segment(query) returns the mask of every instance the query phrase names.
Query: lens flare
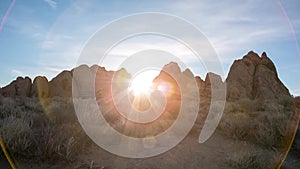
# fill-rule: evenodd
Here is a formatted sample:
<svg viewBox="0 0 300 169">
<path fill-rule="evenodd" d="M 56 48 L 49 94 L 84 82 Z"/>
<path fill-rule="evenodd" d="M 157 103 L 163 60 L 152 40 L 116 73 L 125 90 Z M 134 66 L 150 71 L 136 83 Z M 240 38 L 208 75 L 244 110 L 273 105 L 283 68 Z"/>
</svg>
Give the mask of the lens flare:
<svg viewBox="0 0 300 169">
<path fill-rule="evenodd" d="M 158 85 L 157 89 L 159 90 L 166 95 L 168 95 L 170 93 L 171 89 L 171 85 L 169 83 L 163 82 L 162 83 Z"/>
<path fill-rule="evenodd" d="M 130 84 L 129 91 L 130 92 L 132 92 L 134 96 L 145 95 L 149 94 L 151 90 L 153 83 L 153 79 L 157 76 L 159 72 L 155 70 L 147 70 L 140 73 L 134 77 L 133 78 Z"/>
</svg>

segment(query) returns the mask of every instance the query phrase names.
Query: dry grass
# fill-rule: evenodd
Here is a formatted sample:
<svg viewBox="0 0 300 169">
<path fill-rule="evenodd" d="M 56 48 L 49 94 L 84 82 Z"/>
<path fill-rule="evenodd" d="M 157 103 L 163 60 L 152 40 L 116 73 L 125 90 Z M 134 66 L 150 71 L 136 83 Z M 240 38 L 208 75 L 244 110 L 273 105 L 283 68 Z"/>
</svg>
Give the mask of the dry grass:
<svg viewBox="0 0 300 169">
<path fill-rule="evenodd" d="M 267 151 L 250 150 L 248 151 L 240 151 L 231 155 L 227 157 L 227 164 L 230 168 L 235 169 L 264 169 L 269 168 L 271 160 L 274 154 L 273 152 Z"/>
<path fill-rule="evenodd" d="M 90 143 L 90 141 L 74 117 L 75 115 L 70 99 L 65 100 L 63 99 L 57 99 L 50 102 L 44 110 L 43 108 L 37 99 L 29 98 L 19 98 L 15 99 L 9 98 L 1 98 L 0 103 L 0 134 L 5 144 L 12 154 L 17 160 L 36 159 L 40 159 L 41 161 L 54 162 L 74 162 L 79 153 L 83 152 Z"/>
<path fill-rule="evenodd" d="M 274 156 L 281 156 L 288 147 L 291 136 L 293 133 L 293 127 L 295 126 L 296 122 L 295 118 L 291 118 L 293 115 L 294 105 L 293 98 L 287 96 L 279 100 L 268 101 L 260 102 L 256 100 L 250 100 L 246 99 L 233 103 L 227 103 L 222 119 L 218 128 L 221 134 L 228 138 L 238 141 L 246 141 L 256 146 L 256 149 L 248 149 L 239 153 L 243 154 L 229 154 L 227 160 L 228 165 L 232 168 L 269 168 L 265 166 L 266 162 L 271 160 L 273 164 L 279 163 L 281 159 L 273 160 Z M 267 159 L 261 160 L 264 157 L 268 157 Z M 259 103 L 259 106 L 255 105 Z"/>
<path fill-rule="evenodd" d="M 42 106 L 38 99 L 30 98 L 0 98 L 0 134 L 9 149 L 16 160 L 31 160 L 55 164 L 63 162 L 69 164 L 80 166 L 78 156 L 88 148 L 91 142 L 81 128 L 77 120 L 72 104 L 72 100 L 59 98 L 45 99 Z M 225 111 L 217 131 L 228 138 L 238 142 L 245 142 L 250 145 L 241 151 L 231 150 L 225 153 L 226 158 L 225 161 L 227 167 L 235 169 L 258 168 L 269 168 L 274 165 L 278 164 L 282 157 L 282 150 L 286 149 L 285 145 L 291 133 L 291 127 L 295 123 L 292 123 L 291 118 L 293 107 L 293 102 L 290 98 L 286 97 L 277 102 L 273 101 L 263 101 L 245 99 L 235 102 L 226 103 Z"/>
</svg>

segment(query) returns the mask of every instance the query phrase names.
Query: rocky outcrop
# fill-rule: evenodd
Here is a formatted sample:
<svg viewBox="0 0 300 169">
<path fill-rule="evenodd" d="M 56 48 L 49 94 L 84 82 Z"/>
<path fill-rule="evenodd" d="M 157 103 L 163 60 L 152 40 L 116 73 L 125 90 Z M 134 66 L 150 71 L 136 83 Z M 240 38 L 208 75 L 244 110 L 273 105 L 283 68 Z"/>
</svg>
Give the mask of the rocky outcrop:
<svg viewBox="0 0 300 169">
<path fill-rule="evenodd" d="M 5 97 L 15 97 L 16 95 L 16 90 L 15 81 L 12 82 L 8 85 L 2 88 L 2 95 Z"/>
<path fill-rule="evenodd" d="M 284 95 L 290 95 L 288 90 L 279 79 L 277 73 L 275 66 L 271 60 L 267 56 L 265 52 L 263 53 L 261 57 L 257 54 L 251 51 L 240 60 L 235 60 L 233 64 L 230 69 L 228 76 L 226 80 L 227 88 L 227 99 L 232 101 L 237 100 L 241 98 L 258 99 L 275 99 Z"/>
<path fill-rule="evenodd" d="M 277 99 L 284 95 L 290 95 L 289 91 L 288 90 L 280 80 L 278 77 L 277 72 L 275 66 L 271 60 L 267 57 L 265 53 L 263 53 L 261 59 L 260 63 L 257 65 L 255 75 L 254 73 L 253 86 L 253 97 L 256 99 Z"/>
<path fill-rule="evenodd" d="M 32 97 L 36 97 L 45 98 L 49 97 L 49 83 L 46 77 L 42 76 L 37 76 L 34 80 L 32 85 L 31 94 Z"/>
<path fill-rule="evenodd" d="M 58 75 L 49 82 L 50 92 L 49 98 L 50 97 L 55 97 L 53 96 L 62 97 L 71 97 L 72 95 L 72 73 L 69 71 L 67 71 L 65 70 Z"/>
<path fill-rule="evenodd" d="M 95 65 L 90 68 L 96 72 L 95 83 L 95 90 L 96 98 L 102 98 L 106 95 L 108 95 L 108 93 L 111 89 L 110 85 L 113 77 L 114 73 L 113 71 L 108 71 L 103 67 L 97 66 L 99 65 Z"/>
<path fill-rule="evenodd" d="M 73 84 L 76 92 L 75 94 L 77 98 L 77 96 L 84 97 L 93 97 L 95 92 L 93 87 L 91 87 L 95 84 L 90 84 L 94 81 L 96 73 L 86 65 L 81 65 L 72 70 L 74 83 Z M 72 84 L 72 80 L 71 78 L 71 82 Z"/>
<path fill-rule="evenodd" d="M 167 64 L 161 69 L 164 71 L 169 73 L 170 75 L 171 73 L 175 75 L 175 74 L 180 73 L 182 73 L 180 68 L 178 64 L 174 62 L 171 62 Z"/>
<path fill-rule="evenodd" d="M 72 97 L 72 80 L 74 80 L 74 88 L 80 92 L 80 96 L 93 96 L 91 95 L 102 96 L 106 92 L 111 90 L 111 83 L 122 85 L 117 88 L 123 88 L 129 85 L 127 84 L 120 84 L 114 82 L 122 81 L 127 82 L 131 77 L 129 73 L 124 69 L 121 69 L 115 72 L 113 71 L 108 71 L 103 67 L 96 65 L 89 67 L 86 65 L 82 65 L 70 71 L 64 71 L 59 74 L 49 82 L 46 77 L 39 76 L 35 78 L 32 85 L 30 78 L 26 77 L 25 78 L 19 77 L 14 81 L 8 85 L 0 89 L 0 94 L 6 97 L 22 96 L 37 97 L 52 97 L 56 96 L 61 97 Z M 289 91 L 279 79 L 275 66 L 271 60 L 267 56 L 265 52 L 260 56 L 256 53 L 251 51 L 241 59 L 235 60 L 231 67 L 226 81 L 227 91 L 227 99 L 230 101 L 234 101 L 241 98 L 258 99 L 275 99 L 280 97 L 283 95 L 290 95 Z M 175 85 L 176 91 L 179 92 L 178 83 L 182 84 L 181 86 L 184 91 L 188 92 L 195 81 L 196 83 L 202 100 L 211 97 L 211 91 L 212 87 L 216 91 L 224 87 L 224 84 L 220 76 L 213 73 L 208 73 L 204 81 L 199 77 L 194 77 L 193 73 L 188 69 L 186 69 L 182 72 L 178 64 L 174 62 L 170 62 L 164 66 L 160 74 L 155 80 L 161 79 Z M 95 91 L 86 85 L 95 79 Z M 74 72 L 79 75 L 74 78 Z"/>
<path fill-rule="evenodd" d="M 201 95 L 201 93 L 205 88 L 205 81 L 203 80 L 198 76 L 196 76 L 195 79 L 200 92 Z"/>
<path fill-rule="evenodd" d="M 18 77 L 18 78 L 8 85 L 2 88 L 2 95 L 6 97 L 13 97 L 17 96 L 28 97 L 30 96 L 31 87 L 32 83 L 30 78 L 29 77 L 21 78 L 23 77 Z"/>
<path fill-rule="evenodd" d="M 21 78 L 23 77 L 18 77 L 16 81 L 16 95 L 19 96 L 27 97 L 30 96 L 31 87 L 32 83 L 31 79 L 29 77 Z"/>
<path fill-rule="evenodd" d="M 224 85 L 224 84 L 220 75 L 215 74 L 211 72 L 210 72 L 206 75 L 205 82 L 205 88 L 210 88 L 212 86 L 217 89 L 222 88 L 220 87 Z"/>
<path fill-rule="evenodd" d="M 223 82 L 221 76 L 213 73 L 212 72 L 208 72 L 205 78 L 205 80 L 203 80 L 198 76 L 195 77 L 195 79 L 199 89 L 200 97 L 201 101 L 206 101 L 211 99 L 212 95 L 212 89 L 216 93 L 220 92 L 220 99 L 224 100 L 225 99 L 224 95 L 226 94 L 225 82 Z M 213 95 L 216 96 L 217 96 L 217 94 Z"/>
<path fill-rule="evenodd" d="M 227 98 L 230 100 L 236 100 L 240 98 L 251 98 L 253 97 L 252 93 L 253 83 L 253 77 L 255 72 L 256 66 L 260 61 L 260 57 L 255 53 L 251 51 L 247 54 L 247 55 L 242 58 L 244 59 L 236 60 L 234 61 L 230 69 L 228 76 L 226 80 L 227 88 Z"/>
</svg>

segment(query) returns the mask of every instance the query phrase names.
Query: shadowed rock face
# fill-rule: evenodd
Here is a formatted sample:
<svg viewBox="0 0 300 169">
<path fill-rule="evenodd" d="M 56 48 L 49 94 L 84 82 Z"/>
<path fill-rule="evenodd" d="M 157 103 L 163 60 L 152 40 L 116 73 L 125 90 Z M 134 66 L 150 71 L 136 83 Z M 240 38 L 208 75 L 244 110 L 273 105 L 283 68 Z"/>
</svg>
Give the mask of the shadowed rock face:
<svg viewBox="0 0 300 169">
<path fill-rule="evenodd" d="M 17 79 L 12 82 L 8 85 L 2 88 L 2 95 L 6 97 L 15 96 L 19 96 L 28 97 L 30 96 L 31 86 L 32 86 L 31 79 L 29 77 L 21 78 L 23 77 L 18 77 Z"/>
<path fill-rule="evenodd" d="M 241 98 L 258 99 L 276 99 L 284 95 L 290 95 L 288 90 L 279 79 L 277 73 L 275 66 L 271 60 L 267 56 L 265 52 L 263 53 L 261 57 L 257 54 L 251 51 L 240 60 L 235 60 L 233 64 L 230 69 L 228 76 L 226 80 L 227 88 L 227 99 L 232 101 L 237 100 Z"/>
<path fill-rule="evenodd" d="M 52 97 L 56 96 L 61 97 L 71 97 L 72 95 L 72 73 L 69 71 L 63 71 L 49 82 L 50 90 L 50 96 Z"/>
<path fill-rule="evenodd" d="M 6 97 L 24 96 L 29 97 L 52 97 L 56 96 L 61 97 L 72 97 L 72 80 L 74 71 L 82 75 L 78 78 L 74 79 L 74 87 L 78 88 L 79 91 L 84 92 L 89 96 L 94 92 L 98 95 L 102 95 L 105 90 L 109 90 L 109 86 L 106 84 L 111 84 L 111 81 L 114 76 L 124 74 L 125 78 L 130 78 L 129 74 L 124 68 L 116 72 L 112 71 L 108 71 L 104 68 L 96 65 L 89 67 L 86 65 L 82 65 L 70 71 L 64 71 L 59 74 L 49 82 L 48 82 L 47 78 L 39 76 L 35 78 L 32 85 L 31 79 L 27 77 L 23 78 L 19 77 L 14 81 L 8 85 L 0 89 L 0 94 Z M 277 73 L 275 66 L 271 60 L 267 56 L 265 52 L 260 56 L 251 50 L 250 52 L 241 59 L 235 60 L 231 67 L 226 81 L 227 91 L 227 99 L 231 101 L 237 100 L 241 98 L 258 99 L 276 99 L 284 95 L 290 95 L 288 90 L 279 79 Z M 190 79 L 194 79 L 199 89 L 201 100 L 208 100 L 211 96 L 211 88 L 217 89 L 218 87 L 225 85 L 220 76 L 213 73 L 208 73 L 204 81 L 198 76 L 194 77 L 193 73 L 188 69 L 182 72 L 177 63 L 171 62 L 163 67 L 164 72 L 171 72 L 179 78 L 175 79 L 187 83 Z M 95 91 L 92 91 L 84 86 L 91 78 L 95 78 Z M 185 87 L 188 88 L 190 84 L 186 83 Z M 156 77 L 160 79 L 165 77 Z M 210 83 L 212 78 L 214 82 Z M 159 75 L 163 76 L 164 74 Z"/>
<path fill-rule="evenodd" d="M 31 94 L 32 97 L 38 97 L 45 98 L 49 97 L 49 83 L 46 77 L 42 76 L 37 76 L 34 80 L 32 85 Z"/>
<path fill-rule="evenodd" d="M 16 85 L 14 80 L 13 82 L 12 82 L 8 85 L 2 88 L 2 95 L 5 97 L 12 97 L 16 96 Z"/>
<path fill-rule="evenodd" d="M 221 78 L 220 75 L 215 74 L 211 72 L 207 73 L 204 83 L 205 83 L 205 87 L 204 90 L 200 91 L 203 93 L 203 97 L 211 97 L 211 91 L 212 89 L 216 90 L 220 90 L 225 89 L 223 88 L 224 84 L 224 83 Z"/>
<path fill-rule="evenodd" d="M 300 96 L 299 96 L 295 98 L 295 105 L 298 107 L 296 108 L 300 108 Z"/>
</svg>

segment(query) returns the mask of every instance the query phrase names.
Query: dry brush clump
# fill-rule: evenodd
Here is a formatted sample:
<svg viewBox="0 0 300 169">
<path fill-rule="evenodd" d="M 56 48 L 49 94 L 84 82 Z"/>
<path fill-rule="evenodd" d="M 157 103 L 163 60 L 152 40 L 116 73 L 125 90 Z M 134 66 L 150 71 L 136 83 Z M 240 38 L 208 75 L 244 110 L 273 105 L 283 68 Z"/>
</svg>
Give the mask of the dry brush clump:
<svg viewBox="0 0 300 169">
<path fill-rule="evenodd" d="M 21 160 L 38 159 L 53 162 L 59 160 L 59 161 L 70 162 L 74 161 L 79 154 L 82 153 L 91 142 L 86 135 L 78 122 L 70 99 L 55 98 L 55 100 L 51 99 L 48 100 L 48 104 L 43 107 L 37 98 L 0 98 L 0 135 L 9 150 L 16 160 Z"/>
<path fill-rule="evenodd" d="M 253 147 L 250 147 L 248 151 L 243 151 L 235 152 L 229 155 L 227 155 L 226 163 L 228 166 L 229 167 L 233 169 L 263 169 L 270 168 L 271 165 L 272 167 L 272 162 L 273 158 L 276 154 L 276 152 L 272 151 L 268 151 L 260 149 L 258 149 L 252 146 Z"/>
<path fill-rule="evenodd" d="M 273 156 L 266 156 L 272 158 L 275 156 L 280 156 L 287 151 L 289 143 L 292 137 L 295 125 L 297 121 L 295 107 L 292 97 L 287 96 L 282 98 L 279 100 L 266 100 L 262 101 L 245 99 L 234 102 L 227 103 L 225 107 L 224 113 L 218 128 L 219 132 L 226 137 L 241 142 L 246 141 L 255 146 L 254 150 L 250 149 L 245 150 L 244 154 L 235 156 L 229 153 L 227 161 L 232 168 L 254 168 L 269 168 L 265 166 L 264 167 L 265 161 L 260 161 L 258 152 L 269 152 L 269 154 L 273 154 Z M 276 160 L 272 160 L 272 165 L 276 164 Z M 277 160 L 277 164 L 281 161 Z"/>
</svg>

